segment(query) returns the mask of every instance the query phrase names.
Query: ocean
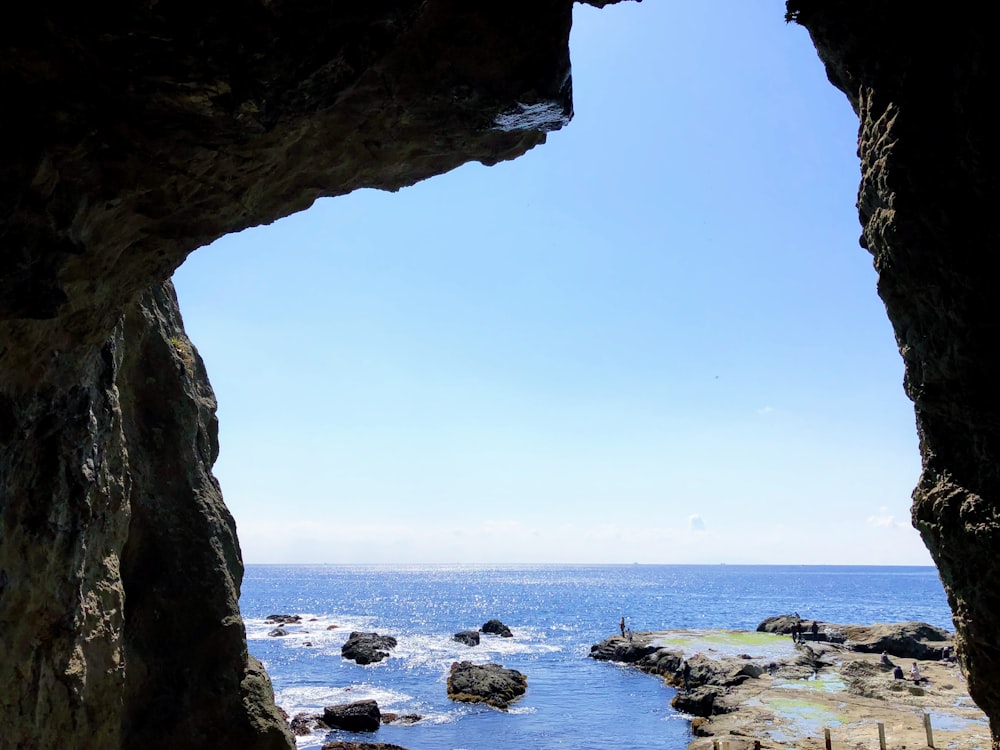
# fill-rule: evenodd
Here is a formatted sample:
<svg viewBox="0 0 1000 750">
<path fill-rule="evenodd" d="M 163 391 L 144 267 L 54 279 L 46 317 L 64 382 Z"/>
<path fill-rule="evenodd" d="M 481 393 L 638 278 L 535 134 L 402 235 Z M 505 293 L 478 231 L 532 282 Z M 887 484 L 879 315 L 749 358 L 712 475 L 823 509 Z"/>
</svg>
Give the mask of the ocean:
<svg viewBox="0 0 1000 750">
<path fill-rule="evenodd" d="M 359 735 L 336 731 L 298 738 L 299 748 L 317 748 L 334 739 L 392 743 L 413 750 L 495 750 L 507 748 L 598 750 L 610 747 L 681 750 L 691 741 L 688 720 L 668 706 L 675 691 L 653 676 L 587 658 L 591 645 L 618 632 L 621 616 L 634 631 L 682 628 L 753 629 L 768 616 L 797 612 L 805 620 L 863 624 L 917 620 L 953 630 L 944 590 L 933 567 L 660 565 L 352 566 L 247 565 L 241 600 L 250 651 L 265 664 L 274 685 L 277 703 L 289 713 L 322 713 L 323 706 L 373 698 L 384 712 L 421 715 L 423 720 L 411 725 L 385 724 L 374 734 Z M 447 700 L 445 682 L 451 664 L 457 660 L 499 663 L 527 675 L 527 693 L 507 712 Z M 388 660 L 363 667 L 341 658 L 340 649 L 353 629 L 395 636 L 399 641 Z M 477 628 L 493 617 L 502 620 L 514 633 L 513 639 L 483 635 L 480 646 L 468 647 L 451 639 L 455 632 Z M 274 626 L 263 621 L 270 614 L 301 614 L 301 624 L 288 626 L 285 638 L 268 636 Z"/>
</svg>

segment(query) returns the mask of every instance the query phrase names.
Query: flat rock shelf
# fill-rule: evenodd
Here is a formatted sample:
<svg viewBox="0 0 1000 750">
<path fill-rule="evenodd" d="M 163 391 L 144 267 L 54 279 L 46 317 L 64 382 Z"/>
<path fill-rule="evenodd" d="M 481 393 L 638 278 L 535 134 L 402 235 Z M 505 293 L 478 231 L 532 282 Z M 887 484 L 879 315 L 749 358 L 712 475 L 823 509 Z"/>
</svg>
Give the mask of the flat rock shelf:
<svg viewBox="0 0 1000 750">
<path fill-rule="evenodd" d="M 756 747 L 826 748 L 828 739 L 832 748 L 943 748 L 965 750 L 991 747 L 987 716 L 971 701 L 948 632 L 926 634 L 913 625 L 841 626 L 824 623 L 819 633 L 812 633 L 807 622 L 793 640 L 791 633 L 723 630 L 671 630 L 634 633 L 630 639 L 616 635 L 593 646 L 590 656 L 598 660 L 619 662 L 661 677 L 678 690 L 671 705 L 691 716 L 693 738 L 687 750 L 747 750 Z M 898 633 L 883 640 L 890 647 L 874 652 L 868 633 Z M 932 658 L 910 658 L 913 652 L 936 655 Z"/>
</svg>

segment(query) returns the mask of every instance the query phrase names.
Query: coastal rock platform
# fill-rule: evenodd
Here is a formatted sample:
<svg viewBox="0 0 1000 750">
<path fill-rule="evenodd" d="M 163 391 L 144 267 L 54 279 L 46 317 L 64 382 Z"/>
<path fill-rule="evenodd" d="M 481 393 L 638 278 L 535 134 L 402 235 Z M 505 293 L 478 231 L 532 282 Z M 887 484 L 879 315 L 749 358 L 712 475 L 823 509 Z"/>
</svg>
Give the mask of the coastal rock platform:
<svg viewBox="0 0 1000 750">
<path fill-rule="evenodd" d="M 901 638 L 885 638 L 886 643 L 900 643 L 900 655 L 886 649 L 888 659 L 903 668 L 904 679 L 894 678 L 892 668 L 883 664 L 881 654 L 870 652 L 870 640 L 833 642 L 823 640 L 794 642 L 790 636 L 766 632 L 715 630 L 673 630 L 634 633 L 631 641 L 617 635 L 591 647 L 591 658 L 622 663 L 661 677 L 678 691 L 671 705 L 691 716 L 693 737 L 688 750 L 710 750 L 715 742 L 729 743 L 729 750 L 746 750 L 759 743 L 762 748 L 794 747 L 815 750 L 825 747 L 825 730 L 829 729 L 833 748 L 879 748 L 879 722 L 883 726 L 886 748 L 927 748 L 926 720 L 930 723 L 935 748 L 968 750 L 991 747 L 987 717 L 970 699 L 965 679 L 955 661 L 908 658 L 914 647 L 904 630 L 917 639 L 926 632 L 906 623 L 899 626 L 871 626 L 881 633 L 900 628 Z M 933 632 L 931 654 L 953 645 Z M 838 633 L 872 632 L 856 626 L 829 626 Z M 908 677 L 915 662 L 921 679 Z"/>
</svg>

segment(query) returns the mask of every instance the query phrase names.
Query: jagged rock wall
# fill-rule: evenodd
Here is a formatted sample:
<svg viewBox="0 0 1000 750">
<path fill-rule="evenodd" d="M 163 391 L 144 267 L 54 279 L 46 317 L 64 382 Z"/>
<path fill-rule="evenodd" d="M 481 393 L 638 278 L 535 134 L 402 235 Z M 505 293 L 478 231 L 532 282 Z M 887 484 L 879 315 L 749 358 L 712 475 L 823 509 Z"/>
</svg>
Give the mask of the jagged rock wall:
<svg viewBox="0 0 1000 750">
<path fill-rule="evenodd" d="M 832 83 L 846 94 L 860 117 L 859 148 L 862 174 L 858 205 L 863 231 L 861 243 L 871 252 L 878 275 L 878 291 L 885 303 L 905 365 L 905 390 L 914 403 L 922 457 L 922 473 L 913 495 L 913 519 L 939 568 L 954 616 L 958 647 L 974 700 L 990 717 L 994 748 L 1000 747 L 1000 390 L 1000 320 L 995 295 L 1000 281 L 1000 226 L 995 219 L 1000 191 L 1000 144 L 992 111 L 1000 73 L 996 45 L 986 27 L 967 6 L 919 10 L 906 3 L 859 3 L 789 0 L 789 17 L 808 28 Z"/>
<path fill-rule="evenodd" d="M 0 395 L 0 464 L 3 468 L 0 556 L 0 746 L 4 750 L 67 747 L 98 750 L 117 748 L 238 747 L 265 750 L 286 750 L 293 746 L 263 670 L 248 653 L 238 603 L 242 566 L 233 522 L 210 470 L 218 454 L 215 403 L 201 360 L 185 335 L 169 281 L 148 291 L 124 314 L 107 342 L 63 375 L 67 381 Z"/>
<path fill-rule="evenodd" d="M 242 570 L 235 531 L 210 469 L 217 453 L 213 398 L 200 360 L 184 334 L 167 279 L 188 253 L 221 235 L 302 210 L 317 198 L 369 187 L 396 189 L 474 159 L 488 164 L 521 155 L 571 116 L 568 40 L 572 0 L 458 2 L 454 0 L 375 0 L 363 3 L 263 0 L 235 5 L 156 0 L 143 3 L 21 8 L 0 26 L 0 84 L 7 115 L 0 125 L 0 749 L 229 748 L 264 750 L 293 747 L 262 669 L 248 654 L 237 602 Z"/>
<path fill-rule="evenodd" d="M 127 537 L 121 553 L 121 577 L 126 595 L 123 632 L 126 669 L 121 747 L 146 750 L 185 747 L 287 748 L 289 739 L 284 720 L 275 709 L 269 680 L 248 652 L 238 602 L 243 570 L 234 522 L 224 504 L 219 486 L 210 470 L 218 455 L 216 402 L 201 358 L 185 334 L 171 282 L 151 288 L 121 319 L 123 347 L 117 380 L 132 488 L 129 496 L 131 512 Z"/>
<path fill-rule="evenodd" d="M 180 325 L 169 288 L 160 286 L 189 252 L 223 234 L 306 208 L 317 196 L 342 194 L 363 186 L 395 189 L 473 159 L 488 163 L 521 155 L 566 121 L 571 111 L 568 50 L 570 1 L 379 0 L 363 3 L 263 0 L 235 6 L 155 0 L 146 3 L 19 7 L 0 27 L 0 85 L 7 113 L 0 127 L 0 748 L 291 747 L 260 668 L 248 657 L 235 603 L 241 576 L 238 547 L 209 468 L 215 454 L 211 391 Z M 923 17 L 908 4 L 790 1 L 789 16 L 808 27 L 834 84 L 846 92 L 861 117 L 861 223 L 906 366 L 906 389 L 915 403 L 925 468 L 914 496 L 914 519 L 938 563 L 951 601 L 972 694 L 1000 730 L 1000 597 L 997 592 L 999 360 L 992 352 L 998 327 L 993 305 L 997 153 L 988 115 L 998 71 L 985 23 L 955 7 Z M 193 607 L 192 623 L 178 617 L 178 608 Z"/>
</svg>

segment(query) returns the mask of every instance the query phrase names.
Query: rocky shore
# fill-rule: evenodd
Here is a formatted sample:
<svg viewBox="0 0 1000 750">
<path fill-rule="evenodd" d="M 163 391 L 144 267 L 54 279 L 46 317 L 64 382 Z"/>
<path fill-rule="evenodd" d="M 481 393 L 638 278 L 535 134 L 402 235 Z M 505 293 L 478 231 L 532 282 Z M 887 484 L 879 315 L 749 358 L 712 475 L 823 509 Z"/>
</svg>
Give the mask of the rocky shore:
<svg viewBox="0 0 1000 750">
<path fill-rule="evenodd" d="M 825 747 L 827 729 L 833 748 L 879 748 L 879 723 L 888 748 L 928 747 L 927 721 L 930 725 L 934 747 L 961 750 L 991 747 L 987 716 L 971 702 L 965 681 L 953 657 L 954 647 L 949 633 L 924 623 L 841 625 L 784 615 L 763 621 L 756 631 L 694 630 L 635 632 L 630 639 L 616 635 L 592 646 L 590 656 L 596 660 L 622 663 L 660 677 L 678 690 L 671 705 L 690 716 L 693 737 L 688 750 L 710 750 L 716 743 L 731 750 L 789 747 L 811 750 Z"/>
</svg>

